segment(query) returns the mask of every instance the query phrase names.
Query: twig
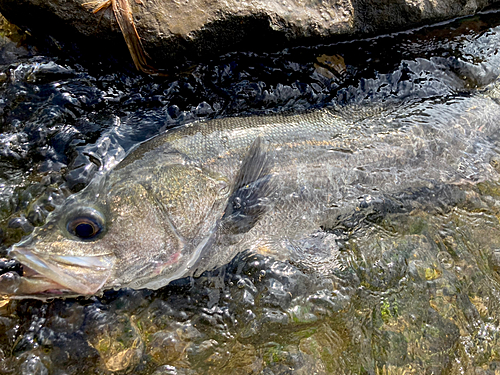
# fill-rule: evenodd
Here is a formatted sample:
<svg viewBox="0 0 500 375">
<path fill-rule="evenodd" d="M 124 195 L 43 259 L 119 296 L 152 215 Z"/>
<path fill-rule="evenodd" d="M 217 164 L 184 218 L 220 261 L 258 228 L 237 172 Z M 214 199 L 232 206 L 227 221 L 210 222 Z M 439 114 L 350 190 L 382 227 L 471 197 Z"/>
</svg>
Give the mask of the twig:
<svg viewBox="0 0 500 375">
<path fill-rule="evenodd" d="M 81 4 L 85 7 L 91 9 L 94 14 L 111 6 L 115 17 L 121 30 L 135 66 L 139 70 L 148 74 L 158 74 L 157 70 L 148 64 L 147 60 L 147 56 L 136 28 L 132 13 L 128 0 L 97 0 Z M 138 0 L 136 0 L 136 3 L 143 4 Z"/>
</svg>

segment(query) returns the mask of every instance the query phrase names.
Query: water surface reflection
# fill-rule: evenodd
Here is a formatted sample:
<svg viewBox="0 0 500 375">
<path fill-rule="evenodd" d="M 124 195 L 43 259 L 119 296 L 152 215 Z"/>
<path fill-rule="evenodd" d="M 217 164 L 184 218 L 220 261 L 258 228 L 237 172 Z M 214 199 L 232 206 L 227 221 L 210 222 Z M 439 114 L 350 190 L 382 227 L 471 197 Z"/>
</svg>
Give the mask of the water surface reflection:
<svg viewBox="0 0 500 375">
<path fill-rule="evenodd" d="M 499 181 L 483 181 L 468 190 L 466 202 L 403 214 L 387 212 L 337 232 L 342 265 L 328 277 L 315 275 L 293 262 L 281 262 L 258 255 L 243 253 L 227 265 L 197 279 L 181 279 L 158 291 L 111 290 L 101 297 L 44 302 L 29 300 L 6 302 L 0 310 L 0 372 L 26 374 L 128 373 L 147 374 L 264 373 L 427 374 L 496 373 L 499 362 L 499 283 L 500 258 Z M 114 165 L 133 145 L 174 126 L 198 119 L 312 109 L 325 106 L 413 103 L 437 134 L 448 126 L 446 110 L 427 116 L 442 99 L 450 100 L 450 107 L 460 105 L 460 98 L 477 95 L 500 74 L 498 13 L 491 13 L 435 27 L 372 39 L 333 45 L 291 49 L 273 54 L 234 53 L 205 64 L 200 64 L 184 74 L 166 79 L 80 66 L 69 59 L 25 55 L 3 64 L 0 79 L 0 217 L 4 250 L 38 225 L 67 195 L 84 187 L 99 167 Z M 404 128 L 404 118 L 397 123 Z"/>
</svg>

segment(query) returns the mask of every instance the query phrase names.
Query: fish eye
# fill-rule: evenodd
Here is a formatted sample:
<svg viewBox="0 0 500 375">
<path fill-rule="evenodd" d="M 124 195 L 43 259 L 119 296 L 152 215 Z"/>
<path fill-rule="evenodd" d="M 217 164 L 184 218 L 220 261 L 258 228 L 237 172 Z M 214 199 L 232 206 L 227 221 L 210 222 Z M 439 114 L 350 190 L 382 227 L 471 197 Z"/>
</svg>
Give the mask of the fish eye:
<svg viewBox="0 0 500 375">
<path fill-rule="evenodd" d="M 68 221 L 66 226 L 69 233 L 83 240 L 90 240 L 94 238 L 100 234 L 103 229 L 103 225 L 104 221 L 101 215 L 95 210 L 91 209 L 92 210 L 86 210 L 82 212 L 76 212 L 72 215 Z"/>
</svg>

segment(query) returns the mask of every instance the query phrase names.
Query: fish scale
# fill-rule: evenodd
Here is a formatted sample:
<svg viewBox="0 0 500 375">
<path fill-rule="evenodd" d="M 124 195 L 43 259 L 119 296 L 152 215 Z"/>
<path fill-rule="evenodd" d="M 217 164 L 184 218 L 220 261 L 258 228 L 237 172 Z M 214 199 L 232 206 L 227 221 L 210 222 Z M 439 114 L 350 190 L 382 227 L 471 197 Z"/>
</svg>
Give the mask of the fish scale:
<svg viewBox="0 0 500 375">
<path fill-rule="evenodd" d="M 25 274 L 10 272 L 0 275 L 0 289 L 12 298 L 88 295 L 123 287 L 156 289 L 180 277 L 195 276 L 229 262 L 236 254 L 247 250 L 302 263 L 311 270 L 326 273 L 339 266 L 337 259 L 336 231 L 353 232 L 370 224 L 368 218 L 376 219 L 393 212 L 410 212 L 414 209 L 441 209 L 458 205 L 467 197 L 465 191 L 479 181 L 494 181 L 499 177 L 493 161 L 498 159 L 500 107 L 494 99 L 497 88 L 496 84 L 481 92 L 432 99 L 408 101 L 395 105 L 373 105 L 318 110 L 302 114 L 228 118 L 188 124 L 138 145 L 112 170 L 103 170 L 87 188 L 68 198 L 65 203 L 50 214 L 44 227 L 36 229 L 30 237 L 10 249 L 9 254 L 25 266 Z"/>
</svg>

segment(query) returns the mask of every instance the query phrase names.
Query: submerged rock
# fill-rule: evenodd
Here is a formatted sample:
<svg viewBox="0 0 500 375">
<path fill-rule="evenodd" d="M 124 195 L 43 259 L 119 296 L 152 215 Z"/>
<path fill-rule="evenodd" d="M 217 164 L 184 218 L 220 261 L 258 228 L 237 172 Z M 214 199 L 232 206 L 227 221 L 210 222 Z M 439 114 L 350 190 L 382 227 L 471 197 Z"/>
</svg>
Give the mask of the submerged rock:
<svg viewBox="0 0 500 375">
<path fill-rule="evenodd" d="M 463 206 L 432 213 L 416 209 L 410 214 L 389 214 L 373 218 L 367 227 L 337 233 L 341 265 L 328 278 L 310 272 L 297 264 L 244 253 L 223 267 L 193 279 L 183 278 L 157 291 L 108 290 L 102 298 L 0 301 L 0 374 L 141 374 L 432 374 L 494 374 L 499 367 L 500 339 L 500 184 L 497 180 L 474 185 Z M 133 145 L 174 126 L 198 119 L 242 114 L 268 114 L 330 105 L 415 102 L 436 107 L 452 94 L 460 101 L 481 90 L 500 74 L 498 12 L 440 26 L 365 41 L 295 49 L 275 54 L 233 53 L 208 64 L 199 64 L 191 73 L 167 79 L 123 72 L 96 71 L 64 60 L 37 56 L 0 67 L 6 79 L 0 87 L 0 225 L 4 247 L 17 241 L 29 225 L 40 225 L 68 191 L 76 192 L 92 178 L 97 162 L 110 163 Z M 16 264 L 3 264 L 4 270 L 16 271 Z M 500 103 L 500 92 L 494 91 L 490 98 Z M 491 158 L 492 168 L 500 165 L 497 158 Z M 442 121 L 450 116 L 444 111 Z"/>
<path fill-rule="evenodd" d="M 337 36 L 360 36 L 410 28 L 418 25 L 471 14 L 497 2 L 496 0 L 476 0 L 472 1 L 454 0 L 402 0 L 389 2 L 350 0 L 325 1 L 321 2 L 292 0 L 274 1 L 208 1 L 204 0 L 182 1 L 159 0 L 155 1 L 106 0 L 90 2 L 86 0 L 0 0 L 0 12 L 13 23 L 33 31 L 37 34 L 50 36 L 57 47 L 62 48 L 61 43 L 75 43 L 89 47 L 93 54 L 98 50 L 109 52 L 114 49 L 123 50 L 121 30 L 133 55 L 136 66 L 142 66 L 145 71 L 152 71 L 146 61 L 160 69 L 191 60 L 197 60 L 237 49 L 258 50 L 289 45 L 309 43 Z M 142 45 L 146 53 L 142 53 Z"/>
</svg>

